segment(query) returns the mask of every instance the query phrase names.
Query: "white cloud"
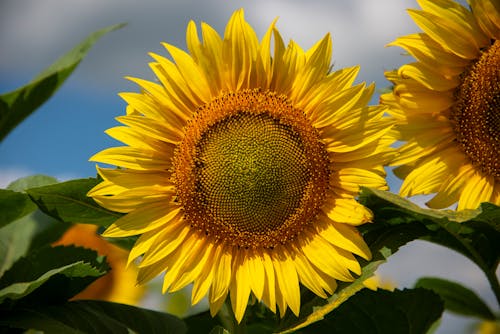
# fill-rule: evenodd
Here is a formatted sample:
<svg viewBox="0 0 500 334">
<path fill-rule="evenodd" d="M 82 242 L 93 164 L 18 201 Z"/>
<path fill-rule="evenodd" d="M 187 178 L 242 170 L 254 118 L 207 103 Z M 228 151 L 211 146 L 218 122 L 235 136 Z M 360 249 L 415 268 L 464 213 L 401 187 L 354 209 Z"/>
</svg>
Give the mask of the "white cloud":
<svg viewBox="0 0 500 334">
<path fill-rule="evenodd" d="M 5 188 L 12 182 L 20 178 L 41 173 L 34 172 L 24 167 L 8 167 L 2 166 L 0 169 L 0 188 Z M 66 173 L 61 173 L 54 176 L 59 182 L 62 182 L 82 177 L 70 172 Z"/>
<path fill-rule="evenodd" d="M 82 69 L 75 78 L 96 89 L 111 84 L 124 86 L 123 75 L 149 76 L 147 51 L 164 52 L 158 43 L 167 41 L 184 46 L 186 24 L 190 20 L 205 21 L 222 33 L 227 20 L 234 9 L 244 7 L 248 20 L 261 36 L 275 17 L 279 16 L 278 26 L 285 40 L 294 39 L 304 48 L 308 48 L 330 31 L 334 42 L 334 58 L 336 66 L 341 67 L 362 64 L 360 79 L 366 81 L 384 80 L 382 75 L 384 68 L 391 68 L 401 61 L 397 48 L 389 50 L 383 47 L 397 36 L 414 30 L 414 26 L 404 9 L 416 6 L 415 0 L 391 0 L 369 1 L 365 0 L 335 1 L 316 0 L 312 1 L 261 0 L 250 2 L 241 0 L 230 2 L 218 0 L 200 2 L 184 1 L 159 1 L 109 0 L 105 1 L 89 0 L 48 0 L 41 2 L 36 0 L 6 1 L 0 13 L 0 72 L 28 72 L 31 76 L 48 65 L 89 33 L 101 27 L 120 22 L 130 22 L 127 27 L 106 37 L 105 41 L 97 44 L 82 65 Z"/>
<path fill-rule="evenodd" d="M 5 168 L 0 170 L 0 188 L 5 188 L 12 182 L 22 177 L 23 177 L 34 174 L 28 170 L 28 169 L 20 167 L 13 167 L 11 168 Z"/>
</svg>

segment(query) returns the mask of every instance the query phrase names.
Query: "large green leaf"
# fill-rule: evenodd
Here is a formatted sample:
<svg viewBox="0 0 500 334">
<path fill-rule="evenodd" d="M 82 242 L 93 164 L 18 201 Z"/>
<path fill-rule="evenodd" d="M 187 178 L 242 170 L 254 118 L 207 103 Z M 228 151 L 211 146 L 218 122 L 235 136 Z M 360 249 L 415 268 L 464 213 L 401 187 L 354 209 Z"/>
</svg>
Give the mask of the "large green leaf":
<svg viewBox="0 0 500 334">
<path fill-rule="evenodd" d="M 19 179 L 11 183 L 6 191 L 10 192 L 13 196 L 22 197 L 30 202 L 18 202 L 17 204 L 7 201 L 7 203 L 0 200 L 0 206 L 6 205 L 0 211 L 0 215 L 9 216 L 17 219 L 6 226 L 0 227 L 0 276 L 18 259 L 23 256 L 31 249 L 37 248 L 53 242 L 59 238 L 62 234 L 70 225 L 61 223 L 41 212 L 31 200 L 24 190 L 29 187 L 46 185 L 55 183 L 58 181 L 52 177 L 41 175 L 36 175 Z"/>
<path fill-rule="evenodd" d="M 47 186 L 28 189 L 27 192 L 40 209 L 47 214 L 63 222 L 93 224 L 106 227 L 122 216 L 122 214 L 110 211 L 100 206 L 91 198 L 87 196 L 88 191 L 98 184 L 100 180 L 93 178 L 88 178 L 69 181 Z"/>
<path fill-rule="evenodd" d="M 14 91 L 0 95 L 0 141 L 21 122 L 52 96 L 55 92 L 72 72 L 84 57 L 91 47 L 100 37 L 109 32 L 122 27 L 123 23 L 102 29 L 89 35 L 87 38 L 41 73 L 30 83 Z"/>
<path fill-rule="evenodd" d="M 103 256 L 99 256 L 95 251 L 79 247 L 69 246 L 60 246 L 56 247 L 47 247 L 36 250 L 15 262 L 12 266 L 0 279 L 0 304 L 8 299 L 26 304 L 52 303 L 66 300 L 81 291 L 89 284 L 99 277 L 105 274 L 109 268 L 105 261 Z"/>
<path fill-rule="evenodd" d="M 4 189 L 0 189 L 0 228 L 18 219 L 19 219 L 33 211 L 38 207 L 34 204 L 31 200 L 27 194 Z"/>
<path fill-rule="evenodd" d="M 55 305 L 28 306 L 0 313 L 0 327 L 9 327 L 25 329 L 34 329 L 48 333 L 83 333 L 96 334 L 101 333 L 126 334 L 130 333 L 175 334 L 182 334 L 186 332 L 186 326 L 184 322 L 172 315 L 122 304 L 101 301 L 81 300 Z"/>
<path fill-rule="evenodd" d="M 27 188 L 32 187 L 42 186 L 55 183 L 58 181 L 54 178 L 43 175 L 35 175 L 22 178 L 10 183 L 7 189 L 0 189 L 0 228 L 34 211 L 37 207 L 31 200 L 28 195 L 24 192 Z"/>
<path fill-rule="evenodd" d="M 20 178 L 12 182 L 8 185 L 7 189 L 12 190 L 18 192 L 25 192 L 26 189 L 35 187 L 39 187 L 53 184 L 58 183 L 57 179 L 51 176 L 44 175 L 40 174 L 35 174 L 37 175 L 32 175 Z"/>
<path fill-rule="evenodd" d="M 34 237 L 37 229 L 36 225 L 36 221 L 33 216 L 33 213 L 20 219 L 16 222 L 0 228 L 0 276 L 8 269 L 10 268 L 12 264 L 27 253 L 31 245 L 31 241 Z"/>
<path fill-rule="evenodd" d="M 360 198 L 362 202 L 374 212 L 376 222 L 384 220 L 386 224 L 397 225 L 404 223 L 420 224 L 427 229 L 424 239 L 434 242 L 453 249 L 468 257 L 484 270 L 495 270 L 500 258 L 500 207 L 490 203 L 482 203 L 478 209 L 457 211 L 424 209 L 392 193 L 373 189 L 363 188 Z M 372 224 L 363 226 L 368 230 L 376 230 L 379 224 Z"/>
<path fill-rule="evenodd" d="M 500 285 L 496 272 L 500 259 L 500 207 L 490 203 L 482 203 L 478 209 L 460 211 L 424 209 L 392 193 L 371 189 L 363 188 L 360 200 L 374 212 L 376 222 L 392 225 L 405 224 L 413 224 L 423 226 L 428 231 L 421 238 L 444 246 L 453 249 L 469 258 L 483 270 L 498 300 L 500 301 Z M 380 224 L 363 225 L 364 231 L 377 230 Z"/>
<path fill-rule="evenodd" d="M 427 289 L 398 290 L 391 292 L 383 290 L 372 291 L 365 289 L 352 297 L 327 316 L 323 321 L 315 323 L 301 330 L 302 333 L 337 333 L 362 334 L 366 333 L 381 334 L 426 334 L 429 329 L 440 317 L 443 311 L 443 304 L 438 295 Z"/>
<path fill-rule="evenodd" d="M 425 277 L 418 280 L 415 286 L 432 290 L 439 295 L 443 299 L 445 307 L 448 310 L 460 314 L 468 316 L 475 316 L 480 318 L 494 320 L 495 316 L 486 304 L 471 290 L 455 282 L 450 281 L 438 278 Z"/>
<path fill-rule="evenodd" d="M 55 241 L 59 238 L 70 225 L 58 221 L 46 215 L 39 210 L 35 211 L 25 216 L 6 226 L 0 228 L 0 277 L 15 261 L 24 256 L 31 250 L 42 247 Z"/>
</svg>

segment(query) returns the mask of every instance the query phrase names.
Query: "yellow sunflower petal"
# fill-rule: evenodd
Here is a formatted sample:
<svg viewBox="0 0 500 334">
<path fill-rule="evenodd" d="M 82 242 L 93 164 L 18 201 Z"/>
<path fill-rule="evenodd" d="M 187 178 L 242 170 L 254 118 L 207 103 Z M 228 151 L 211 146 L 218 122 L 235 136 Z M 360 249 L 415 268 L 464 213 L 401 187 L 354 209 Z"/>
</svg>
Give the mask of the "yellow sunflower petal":
<svg viewBox="0 0 500 334">
<path fill-rule="evenodd" d="M 255 60 L 257 56 L 258 44 L 258 40 L 252 28 L 245 22 L 244 17 L 243 10 L 238 10 L 232 16 L 226 28 L 223 44 L 223 62 L 229 66 L 228 77 L 228 81 L 230 84 L 230 88 L 236 90 L 250 87 L 250 80 L 255 64 Z"/>
<path fill-rule="evenodd" d="M 470 0 L 469 2 L 472 8 L 473 13 L 477 18 L 478 23 L 481 28 L 487 35 L 492 37 L 498 41 L 500 38 L 500 6 L 497 2 L 493 1 L 474 0 Z"/>
<path fill-rule="evenodd" d="M 115 169 L 98 167 L 97 171 L 102 178 L 111 184 L 125 188 L 131 188 L 147 186 L 162 185 L 167 186 L 172 185 L 169 179 L 170 175 L 167 171 L 163 172 L 155 171 L 141 171 L 135 170 Z M 112 195 L 114 192 L 107 192 L 106 195 Z M 105 184 L 106 182 L 101 183 Z"/>
<path fill-rule="evenodd" d="M 475 45 L 478 49 L 488 44 L 490 40 L 486 37 L 477 24 L 472 13 L 461 5 L 451 0 L 419 0 L 418 2 L 422 9 L 430 13 L 437 15 L 438 17 L 446 19 L 449 26 L 461 32 L 464 38 L 466 37 L 472 45 Z"/>
<path fill-rule="evenodd" d="M 354 226 L 359 225 L 371 221 L 373 215 L 371 211 L 367 208 L 357 202 L 353 199 L 346 198 L 346 199 L 341 198 L 337 198 L 328 203 L 323 210 L 328 217 L 332 220 L 336 222 L 344 223 L 349 224 Z"/>
<path fill-rule="evenodd" d="M 317 295 L 323 298 L 328 298 L 320 282 L 319 275 L 318 273 L 306 258 L 298 251 L 295 260 L 295 265 L 297 272 L 299 278 L 303 285 L 307 287 L 308 289 L 312 291 Z"/>
<path fill-rule="evenodd" d="M 308 65 L 304 66 L 297 74 L 290 96 L 292 100 L 300 100 L 311 90 L 315 83 L 323 79 L 324 75 L 328 70 L 330 66 L 330 63 L 332 48 L 330 35 L 328 33 L 324 38 L 313 46 L 306 54 L 306 62 Z"/>
<path fill-rule="evenodd" d="M 221 250 L 220 257 L 217 259 L 213 259 L 216 261 L 214 265 L 214 280 L 210 292 L 212 300 L 217 300 L 227 293 L 231 281 L 232 269 L 232 264 L 233 258 L 232 253 L 228 250 Z M 218 247 L 223 247 L 219 245 Z"/>
<path fill-rule="evenodd" d="M 193 285 L 191 303 L 194 305 L 199 303 L 202 299 L 208 292 L 213 280 L 213 276 L 214 270 L 210 265 L 206 264 L 206 267 L 202 270 L 200 275 L 200 279 L 195 280 Z M 210 258 L 214 255 L 207 252 L 207 253 Z"/>
<path fill-rule="evenodd" d="M 410 78 L 414 80 L 425 87 L 432 90 L 439 91 L 447 91 L 456 88 L 460 83 L 459 79 L 455 76 L 445 76 L 428 68 L 420 63 L 414 63 L 403 65 L 399 70 L 399 75 L 404 78 Z"/>
<path fill-rule="evenodd" d="M 248 264 L 249 271 L 252 278 L 250 282 L 250 286 L 253 293 L 255 297 L 260 301 L 264 292 L 264 287 L 266 283 L 265 280 L 266 276 L 265 274 L 265 270 L 262 257 L 258 255 L 251 255 L 249 254 L 246 260 Z"/>
<path fill-rule="evenodd" d="M 265 251 L 262 255 L 263 264 L 265 269 L 266 281 L 264 287 L 263 296 L 263 300 L 272 312 L 276 312 L 276 280 L 274 268 L 273 263 L 271 257 Z"/>
<path fill-rule="evenodd" d="M 290 256 L 287 254 L 289 256 L 276 257 L 273 259 L 273 263 L 276 274 L 277 282 L 280 291 L 286 303 L 290 308 L 295 315 L 298 316 L 300 309 L 300 292 L 298 278 L 296 269 Z"/>
<path fill-rule="evenodd" d="M 425 204 L 429 206 L 429 207 L 439 209 L 446 208 L 450 206 L 458 200 L 465 183 L 470 180 L 475 170 L 472 166 L 468 165 L 463 165 L 460 169 L 457 174 L 453 174 L 449 175 L 447 179 L 443 183 L 437 194 L 429 201 Z"/>
<path fill-rule="evenodd" d="M 320 235 L 326 240 L 332 244 L 340 248 L 344 249 L 362 257 L 367 260 L 371 259 L 371 252 L 358 231 L 354 227 L 347 224 L 340 223 L 332 221 L 328 221 L 322 229 L 321 227 Z"/>
<path fill-rule="evenodd" d="M 212 96 L 209 89 L 209 85 L 203 73 L 199 68 L 197 64 L 190 55 L 174 46 L 164 42 L 164 47 L 168 50 L 176 64 L 182 77 L 185 81 L 187 86 L 193 93 L 193 98 L 195 98 L 202 102 L 209 102 Z"/>
<path fill-rule="evenodd" d="M 249 263 L 245 258 L 244 253 L 234 261 L 234 265 L 233 269 L 235 274 L 231 282 L 231 290 L 230 295 L 232 307 L 237 321 L 240 322 L 245 312 L 250 294 L 251 290 L 251 281 L 251 274 L 249 268 Z"/>
<path fill-rule="evenodd" d="M 421 34 L 413 34 L 397 38 L 396 40 L 388 44 L 388 46 L 399 46 L 406 50 L 419 61 L 428 66 L 438 70 L 442 75 L 458 75 L 468 65 L 469 61 L 458 56 L 442 48 L 440 44 L 426 34 L 419 33 Z"/>
<path fill-rule="evenodd" d="M 137 258 L 145 253 L 153 244 L 160 234 L 162 227 L 158 228 L 150 231 L 143 234 L 138 238 L 134 244 L 134 247 L 130 250 L 127 262 L 127 266 L 131 264 Z"/>
<path fill-rule="evenodd" d="M 465 184 L 465 186 L 460 196 L 457 209 L 459 210 L 468 209 L 476 209 L 480 203 L 490 201 L 494 190 L 495 184 L 495 179 L 490 176 L 485 176 L 481 173 L 477 172 L 472 175 L 472 176 Z"/>
<path fill-rule="evenodd" d="M 155 203 L 139 208 L 120 218 L 107 228 L 103 235 L 106 237 L 122 237 L 140 234 L 154 229 L 169 222 L 173 218 L 175 217 L 180 210 L 177 204 L 160 202 L 161 203 L 155 202 Z"/>
<path fill-rule="evenodd" d="M 353 279 L 347 268 L 339 264 L 339 259 L 337 258 L 338 252 L 333 248 L 335 247 L 321 237 L 316 237 L 310 241 L 302 240 L 301 249 L 314 266 L 326 274 L 336 279 L 344 281 L 352 281 Z M 324 255 L 328 253 L 328 257 Z"/>
<path fill-rule="evenodd" d="M 156 238 L 156 241 L 152 243 L 149 247 L 148 252 L 144 256 L 139 266 L 141 267 L 148 266 L 152 265 L 165 258 L 177 249 L 185 240 L 188 237 L 190 230 L 187 228 L 178 227 L 180 224 L 173 224 L 161 232 L 161 236 Z"/>
<path fill-rule="evenodd" d="M 151 150 L 147 150 L 143 148 L 125 147 L 114 147 L 103 150 L 90 158 L 91 161 L 98 161 L 103 163 L 112 164 L 126 168 L 129 168 L 137 170 L 165 170 L 171 168 L 171 161 L 161 152 Z"/>
<path fill-rule="evenodd" d="M 479 48 L 471 42 L 471 40 L 464 29 L 457 28 L 455 24 L 451 23 L 450 19 L 441 17 L 428 12 L 417 10 L 408 10 L 409 14 L 418 26 L 426 33 L 445 48 L 451 52 L 465 59 L 475 59 L 479 54 Z"/>
<path fill-rule="evenodd" d="M 136 116 L 126 115 L 128 116 L 117 117 L 116 119 L 123 124 L 133 127 L 139 130 L 148 136 L 157 140 L 162 141 L 176 145 L 180 142 L 181 136 L 178 130 L 172 127 L 165 123 L 160 123 L 151 119 L 144 117 L 140 116 Z"/>
</svg>

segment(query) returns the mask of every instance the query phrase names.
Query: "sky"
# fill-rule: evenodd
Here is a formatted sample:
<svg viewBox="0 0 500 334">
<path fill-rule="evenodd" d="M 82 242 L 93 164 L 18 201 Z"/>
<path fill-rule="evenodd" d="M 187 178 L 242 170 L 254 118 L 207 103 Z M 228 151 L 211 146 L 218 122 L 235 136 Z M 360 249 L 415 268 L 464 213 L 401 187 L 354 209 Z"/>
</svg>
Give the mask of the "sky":
<svg viewBox="0 0 500 334">
<path fill-rule="evenodd" d="M 406 8 L 418 8 L 415 0 L 311 0 L 307 1 L 289 0 L 226 1 L 218 0 L 194 1 L 162 0 L 0 0 L 0 93 L 5 93 L 29 82 L 35 75 L 77 44 L 91 32 L 110 25 L 126 22 L 126 27 L 105 36 L 91 49 L 87 56 L 58 92 L 45 104 L 11 133 L 0 145 L 0 188 L 19 177 L 34 174 L 47 174 L 62 180 L 95 176 L 95 164 L 87 161 L 89 157 L 105 148 L 118 145 L 115 141 L 105 135 L 104 130 L 118 124 L 113 118 L 125 114 L 125 104 L 116 94 L 125 91 L 137 91 L 136 87 L 123 78 L 129 76 L 155 80 L 148 66 L 150 52 L 168 55 L 160 43 L 165 41 L 185 49 L 185 29 L 190 20 L 207 22 L 221 34 L 232 12 L 244 7 L 246 18 L 261 38 L 273 19 L 279 17 L 277 26 L 285 41 L 292 39 L 306 50 L 329 32 L 333 40 L 333 58 L 334 70 L 359 64 L 361 68 L 357 81 L 375 82 L 378 90 L 389 87 L 382 73 L 413 60 L 403 54 L 401 49 L 384 46 L 401 35 L 417 32 L 417 28 L 406 13 Z M 497 308 L 485 277 L 469 260 L 444 248 L 418 240 L 405 246 L 380 269 L 381 274 L 403 287 L 411 287 L 417 278 L 423 276 L 435 276 L 456 280 L 470 287 L 484 298 L 493 309 Z M 471 320 L 446 314 L 437 333 L 464 333 Z M 400 184 L 391 173 L 387 178 L 392 190 L 396 192 Z M 379 94 L 375 94 L 372 103 L 377 103 Z"/>
</svg>

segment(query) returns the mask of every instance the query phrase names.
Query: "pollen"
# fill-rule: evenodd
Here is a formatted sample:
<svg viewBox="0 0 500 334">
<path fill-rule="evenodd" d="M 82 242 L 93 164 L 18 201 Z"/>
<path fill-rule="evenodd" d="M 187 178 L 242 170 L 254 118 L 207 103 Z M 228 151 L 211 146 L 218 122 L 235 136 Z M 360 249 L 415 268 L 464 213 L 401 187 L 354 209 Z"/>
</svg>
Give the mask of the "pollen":
<svg viewBox="0 0 500 334">
<path fill-rule="evenodd" d="M 312 223 L 324 202 L 329 175 L 329 163 L 327 154 L 318 134 L 301 110 L 294 108 L 288 99 L 271 92 L 256 89 L 223 94 L 199 109 L 185 131 L 185 137 L 174 157 L 174 176 L 179 199 L 184 209 L 185 219 L 192 227 L 209 236 L 234 246 L 248 248 L 273 248 L 294 239 L 306 226 Z"/>
<path fill-rule="evenodd" d="M 474 165 L 487 175 L 494 176 L 497 180 L 500 179 L 500 41 L 495 41 L 490 47 L 484 50 L 481 56 L 462 77 L 462 82 L 456 91 L 457 102 L 452 110 L 451 119 L 457 139 L 463 150 Z"/>
</svg>

